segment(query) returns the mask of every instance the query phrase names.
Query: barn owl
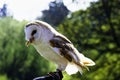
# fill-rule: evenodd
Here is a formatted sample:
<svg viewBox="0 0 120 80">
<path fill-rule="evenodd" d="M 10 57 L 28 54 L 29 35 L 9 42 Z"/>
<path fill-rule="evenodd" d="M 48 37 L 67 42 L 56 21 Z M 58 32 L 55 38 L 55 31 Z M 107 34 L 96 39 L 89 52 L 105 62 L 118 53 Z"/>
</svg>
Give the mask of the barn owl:
<svg viewBox="0 0 120 80">
<path fill-rule="evenodd" d="M 33 21 L 31 22 L 26 25 L 24 31 L 25 29 L 25 38 L 27 42 L 26 45 L 32 44 L 41 56 L 45 57 L 44 58 L 53 62 L 57 65 L 57 69 L 61 71 L 66 71 L 69 75 L 74 74 L 79 71 L 82 75 L 83 69 L 84 68 L 88 69 L 87 65 L 88 66 L 92 66 L 95 65 L 95 62 L 91 60 L 92 59 L 86 57 L 76 49 L 71 41 L 63 35 L 58 32 L 51 26 L 47 23 L 42 21 Z"/>
</svg>

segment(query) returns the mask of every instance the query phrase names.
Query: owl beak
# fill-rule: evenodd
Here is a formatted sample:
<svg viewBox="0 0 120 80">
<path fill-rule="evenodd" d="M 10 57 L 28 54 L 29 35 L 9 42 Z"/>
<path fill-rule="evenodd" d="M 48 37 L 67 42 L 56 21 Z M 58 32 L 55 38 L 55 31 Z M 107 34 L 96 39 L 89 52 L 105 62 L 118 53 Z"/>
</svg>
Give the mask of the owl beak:
<svg viewBox="0 0 120 80">
<path fill-rule="evenodd" d="M 30 43 L 30 41 L 26 41 L 25 45 L 28 47 Z"/>
<path fill-rule="evenodd" d="M 29 40 L 28 42 L 27 40 L 25 45 L 26 45 L 28 48 L 29 44 L 33 43 L 34 39 L 34 37 L 30 38 Z"/>
</svg>

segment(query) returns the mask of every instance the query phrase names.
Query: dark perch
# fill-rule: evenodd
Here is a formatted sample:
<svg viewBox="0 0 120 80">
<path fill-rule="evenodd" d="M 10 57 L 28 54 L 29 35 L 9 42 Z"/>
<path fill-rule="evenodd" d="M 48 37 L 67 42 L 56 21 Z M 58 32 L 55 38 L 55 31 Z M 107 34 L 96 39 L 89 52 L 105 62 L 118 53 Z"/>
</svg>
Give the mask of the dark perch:
<svg viewBox="0 0 120 80">
<path fill-rule="evenodd" d="M 63 76 L 61 71 L 59 70 L 55 71 L 57 72 L 52 72 L 44 76 L 35 78 L 32 80 L 62 80 Z"/>
</svg>

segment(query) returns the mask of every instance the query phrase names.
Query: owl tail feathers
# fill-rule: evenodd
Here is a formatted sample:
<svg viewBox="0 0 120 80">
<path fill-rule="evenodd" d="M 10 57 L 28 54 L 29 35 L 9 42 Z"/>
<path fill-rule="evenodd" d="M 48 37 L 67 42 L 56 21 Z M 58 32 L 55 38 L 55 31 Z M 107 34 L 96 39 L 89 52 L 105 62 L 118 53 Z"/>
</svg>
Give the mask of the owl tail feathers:
<svg viewBox="0 0 120 80">
<path fill-rule="evenodd" d="M 79 70 L 80 72 L 81 74 L 83 72 L 81 67 L 78 68 L 76 64 L 72 63 L 68 63 L 68 64 L 65 70 L 67 73 L 67 74 L 71 75 L 77 73 Z M 80 68 L 81 69 L 79 69 L 79 68 Z"/>
<path fill-rule="evenodd" d="M 67 67 L 66 67 L 65 71 L 70 75 L 77 73 L 79 71 L 82 75 L 83 71 L 83 68 L 87 68 L 85 69 L 89 70 L 87 66 L 92 66 L 96 64 L 90 59 L 86 57 L 85 56 L 83 60 L 80 60 L 82 61 L 78 64 L 77 62 L 77 64 L 73 62 L 72 63 L 68 63 Z"/>
<path fill-rule="evenodd" d="M 80 61 L 84 64 L 82 65 L 89 66 L 94 66 L 95 64 L 96 63 L 89 58 L 85 57 Z"/>
</svg>

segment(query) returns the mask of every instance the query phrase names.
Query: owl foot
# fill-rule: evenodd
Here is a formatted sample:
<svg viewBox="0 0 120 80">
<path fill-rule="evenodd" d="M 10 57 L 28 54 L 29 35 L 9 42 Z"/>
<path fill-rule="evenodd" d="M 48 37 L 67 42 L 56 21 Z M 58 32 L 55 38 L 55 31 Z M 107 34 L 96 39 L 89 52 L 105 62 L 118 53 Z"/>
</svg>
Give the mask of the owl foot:
<svg viewBox="0 0 120 80">
<path fill-rule="evenodd" d="M 51 72 L 47 74 L 50 76 L 55 80 L 62 80 L 63 76 L 61 70 L 57 69 L 56 72 Z"/>
<path fill-rule="evenodd" d="M 63 76 L 61 70 L 57 69 L 56 72 L 51 72 L 44 76 L 35 78 L 32 80 L 62 80 Z"/>
</svg>

